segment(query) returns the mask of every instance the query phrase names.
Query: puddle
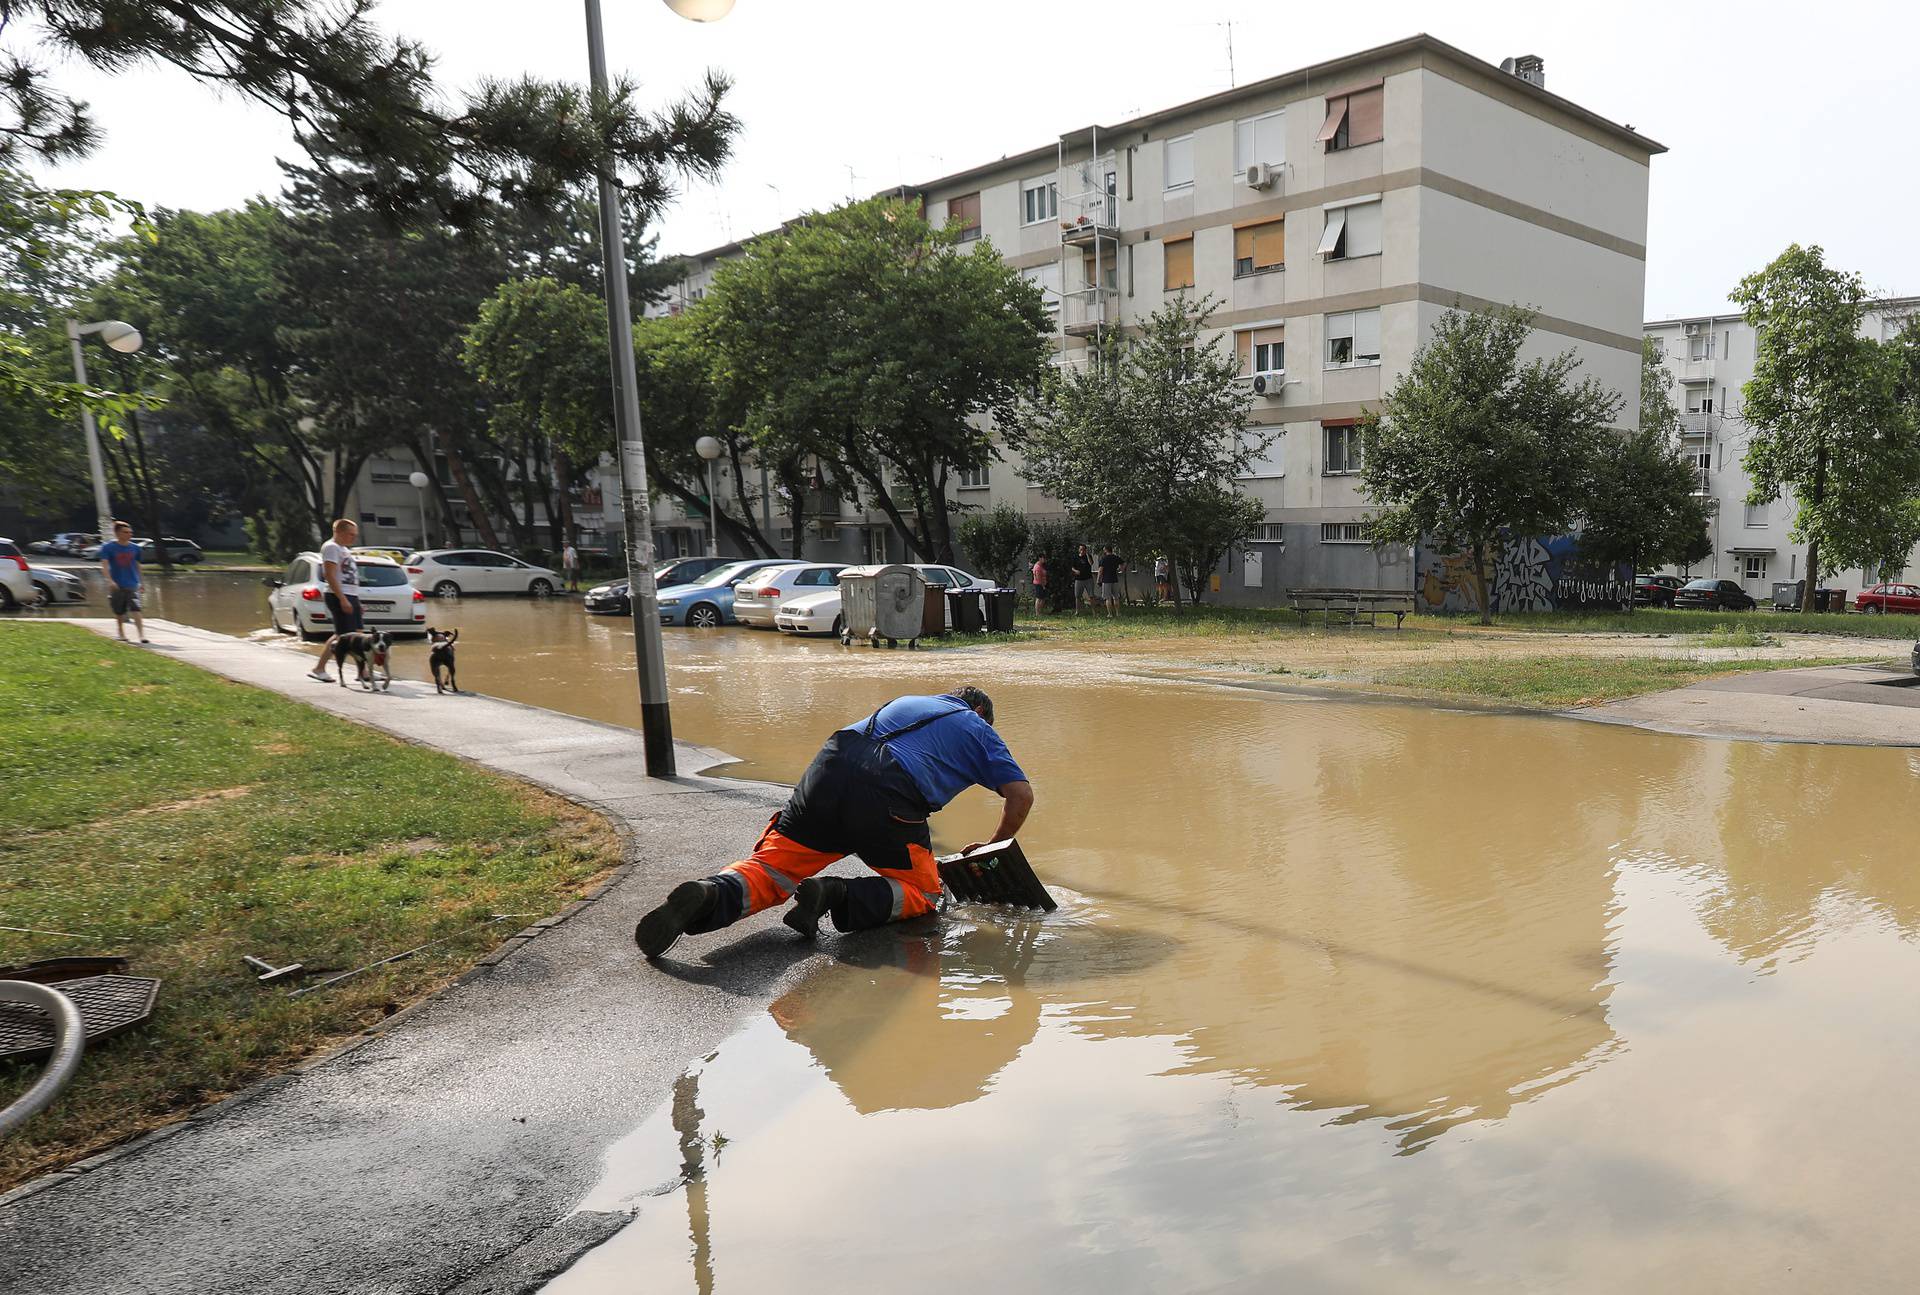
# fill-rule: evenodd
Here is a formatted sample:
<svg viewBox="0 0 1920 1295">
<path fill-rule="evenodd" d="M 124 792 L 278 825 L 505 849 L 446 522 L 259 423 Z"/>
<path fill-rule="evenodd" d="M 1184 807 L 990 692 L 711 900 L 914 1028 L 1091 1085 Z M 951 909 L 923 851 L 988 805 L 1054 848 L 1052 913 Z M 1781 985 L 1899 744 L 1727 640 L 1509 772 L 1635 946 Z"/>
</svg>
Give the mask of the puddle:
<svg viewBox="0 0 1920 1295">
<path fill-rule="evenodd" d="M 1920 1141 L 1920 881 L 1910 811 L 1920 800 L 1920 753 L 1703 741 L 1556 720 L 1297 698 L 1118 674 L 1099 658 L 1024 651 L 872 652 L 748 631 L 667 631 L 677 735 L 742 756 L 737 773 L 791 781 L 827 733 L 895 694 L 983 681 L 1039 796 L 1023 845 L 1064 905 L 1042 920 L 960 907 L 938 922 L 822 942 L 836 956 L 683 1077 L 669 1100 L 612 1149 L 582 1210 L 628 1216 L 625 1227 L 551 1283 L 551 1291 L 840 1291 L 906 1284 L 935 1289 L 1481 1291 L 1890 1289 L 1918 1265 L 1910 1148 Z M 560 602 L 471 599 L 434 607 L 435 621 L 461 625 L 463 685 L 623 724 L 637 722 L 629 630 Z M 936 820 L 936 846 L 954 849 L 992 825 L 993 801 L 973 791 Z M 243 633 L 259 624 L 241 592 L 195 604 L 208 628 Z M 686 939 L 674 954 L 695 960 L 727 935 Z M 425 651 L 400 650 L 399 673 L 423 677 Z"/>
</svg>

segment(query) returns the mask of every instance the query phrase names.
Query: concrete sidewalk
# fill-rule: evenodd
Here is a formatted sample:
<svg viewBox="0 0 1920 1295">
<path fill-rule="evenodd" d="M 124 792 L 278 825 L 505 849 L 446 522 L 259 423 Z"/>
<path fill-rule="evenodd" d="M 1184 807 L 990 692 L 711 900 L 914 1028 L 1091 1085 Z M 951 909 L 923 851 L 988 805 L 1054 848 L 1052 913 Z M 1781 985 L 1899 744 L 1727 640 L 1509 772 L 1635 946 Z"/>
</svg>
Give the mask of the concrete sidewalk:
<svg viewBox="0 0 1920 1295">
<path fill-rule="evenodd" d="M 1764 741 L 1879 746 L 1920 746 L 1920 680 L 1909 671 L 1871 665 L 1842 665 L 1736 675 L 1569 713 L 1574 718 L 1634 726 L 1667 733 Z"/>
<path fill-rule="evenodd" d="M 793 939 L 769 912 L 725 942 L 705 941 L 669 972 L 648 967 L 632 945 L 632 924 L 671 883 L 738 858 L 787 794 L 783 787 L 698 776 L 726 756 L 682 744 L 679 778 L 663 783 L 645 778 L 639 733 L 480 695 L 437 696 L 429 685 L 401 680 L 385 695 L 305 679 L 300 658 L 270 646 L 151 620 L 152 650 L 512 774 L 603 810 L 627 833 L 631 872 L 593 903 L 353 1049 L 276 1080 L 81 1171 L 58 1175 L 0 1208 L 0 1291 L 49 1295 L 139 1292 L 370 1293 L 526 1289 L 619 1226 L 622 1216 L 567 1214 L 600 1174 L 602 1152 L 669 1096 L 673 1080 L 823 955 Z M 111 636 L 111 621 L 77 622 Z"/>
</svg>

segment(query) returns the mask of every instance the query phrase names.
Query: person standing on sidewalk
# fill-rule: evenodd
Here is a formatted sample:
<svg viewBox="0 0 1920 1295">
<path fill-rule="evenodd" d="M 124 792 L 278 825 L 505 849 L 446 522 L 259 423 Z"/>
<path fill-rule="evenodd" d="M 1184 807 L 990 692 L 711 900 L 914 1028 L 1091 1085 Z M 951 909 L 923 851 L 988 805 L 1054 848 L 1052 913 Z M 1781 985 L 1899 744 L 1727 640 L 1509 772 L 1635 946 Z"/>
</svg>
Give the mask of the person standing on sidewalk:
<svg viewBox="0 0 1920 1295">
<path fill-rule="evenodd" d="M 1094 572 L 1093 561 L 1087 546 L 1083 544 L 1078 547 L 1071 564 L 1071 573 L 1074 591 L 1074 611 L 1078 616 L 1083 604 L 1095 605 Z"/>
<path fill-rule="evenodd" d="M 1117 609 L 1121 599 L 1121 577 L 1125 570 L 1125 562 L 1110 544 L 1104 547 L 1098 565 L 1099 596 L 1110 617 L 1117 616 Z"/>
<path fill-rule="evenodd" d="M 145 633 L 141 598 L 142 588 L 139 547 L 131 543 L 132 531 L 128 523 L 117 521 L 112 524 L 113 539 L 101 546 L 98 555 L 103 573 L 108 580 L 110 609 L 115 617 L 118 636 L 121 641 L 127 641 L 126 624 L 129 616 L 133 619 L 139 643 L 146 644 L 150 642 Z"/>
<path fill-rule="evenodd" d="M 1049 591 L 1049 568 L 1045 555 L 1039 555 L 1031 567 L 1031 574 L 1034 596 L 1034 610 L 1036 617 L 1044 614 Z"/>
<path fill-rule="evenodd" d="M 579 555 L 570 539 L 564 546 L 562 557 L 563 574 L 569 592 L 579 592 Z"/>
<path fill-rule="evenodd" d="M 320 550 L 325 603 L 335 631 L 323 646 L 316 666 L 309 673 L 309 677 L 321 682 L 333 682 L 325 667 L 336 640 L 342 634 L 360 632 L 363 627 L 357 560 L 351 548 L 358 531 L 357 523 L 343 517 L 333 523 L 331 539 Z"/>
</svg>

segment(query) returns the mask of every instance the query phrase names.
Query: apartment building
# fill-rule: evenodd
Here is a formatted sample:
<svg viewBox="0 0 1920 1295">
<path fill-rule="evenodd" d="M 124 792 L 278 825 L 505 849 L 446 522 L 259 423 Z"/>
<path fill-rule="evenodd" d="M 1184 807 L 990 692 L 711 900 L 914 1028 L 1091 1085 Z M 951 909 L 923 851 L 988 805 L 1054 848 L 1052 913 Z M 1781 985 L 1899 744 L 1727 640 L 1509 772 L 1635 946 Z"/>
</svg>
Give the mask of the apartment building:
<svg viewBox="0 0 1920 1295">
<path fill-rule="evenodd" d="M 1805 577 L 1806 546 L 1790 539 L 1797 506 L 1790 495 L 1757 504 L 1747 502 L 1753 483 L 1743 464 L 1751 432 L 1743 417 L 1743 388 L 1753 375 L 1757 351 L 1757 332 L 1740 316 L 1709 315 L 1647 322 L 1644 329 L 1675 381 L 1671 392 L 1682 419 L 1682 445 L 1699 468 L 1699 490 L 1710 501 L 1712 555 L 1683 574 L 1733 579 L 1756 598 L 1770 597 L 1774 585 Z M 1920 309 L 1920 296 L 1873 302 L 1862 322 L 1863 335 L 1890 341 Z M 1855 569 L 1837 573 L 1822 583 L 1854 593 L 1882 579 L 1881 573 Z M 1901 571 L 1887 573 L 1885 579 L 1903 579 L 1920 570 L 1920 548 L 1916 548 Z"/>
<path fill-rule="evenodd" d="M 1413 559 L 1405 549 L 1376 552 L 1364 543 L 1357 418 L 1383 396 L 1446 308 L 1521 303 L 1539 311 L 1532 352 L 1575 351 L 1587 373 L 1622 394 L 1626 419 L 1636 417 L 1649 164 L 1663 146 L 1547 91 L 1539 58 L 1512 59 L 1497 67 L 1424 34 L 1109 126 L 1076 128 L 1038 147 L 907 189 L 936 221 L 955 219 L 1043 288 L 1054 308 L 1058 363 L 1075 364 L 1104 332 L 1135 328 L 1173 293 L 1212 297 L 1218 341 L 1233 348 L 1253 397 L 1252 423 L 1275 439 L 1240 487 L 1268 508 L 1257 541 L 1222 564 L 1219 595 L 1230 601 L 1270 602 L 1299 585 L 1411 588 Z M 961 479 L 958 496 L 968 506 L 1006 501 L 1042 517 L 1063 510 L 1022 478 L 1018 455 L 1007 449 L 1002 460 Z M 886 545 L 884 522 L 848 511 L 804 523 L 825 554 Z M 663 309 L 675 310 L 704 297 L 716 265 L 742 248 L 737 242 L 696 255 Z"/>
</svg>

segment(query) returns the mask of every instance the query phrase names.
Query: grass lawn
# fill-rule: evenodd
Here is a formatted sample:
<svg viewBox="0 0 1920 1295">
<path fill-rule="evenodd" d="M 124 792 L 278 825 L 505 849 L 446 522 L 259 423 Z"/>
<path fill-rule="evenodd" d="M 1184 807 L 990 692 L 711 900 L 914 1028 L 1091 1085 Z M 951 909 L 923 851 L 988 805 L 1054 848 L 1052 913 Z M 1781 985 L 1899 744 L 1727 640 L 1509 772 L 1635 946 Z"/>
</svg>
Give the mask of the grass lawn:
<svg viewBox="0 0 1920 1295">
<path fill-rule="evenodd" d="M 604 821 L 566 801 L 300 705 L 67 625 L 0 625 L 0 923 L 82 934 L 82 938 L 0 931 L 0 964 L 66 954 L 119 953 L 131 958 L 130 973 L 163 979 L 156 1016 L 144 1027 L 89 1049 L 76 1080 L 52 1108 L 0 1146 L 0 1189 L 181 1115 L 363 1028 L 437 988 L 507 935 L 566 905 L 620 859 L 617 838 Z M 446 935 L 454 938 L 431 951 L 298 1000 L 255 981 L 240 955 L 344 971 Z M 0 1105 L 29 1085 L 39 1066 L 0 1063 Z"/>
<path fill-rule="evenodd" d="M 1723 612 L 1646 608 L 1630 612 L 1584 611 L 1497 614 L 1491 632 L 1471 616 L 1410 615 L 1400 633 L 1465 634 L 1494 632 L 1563 633 L 1620 633 L 1644 635 L 1716 635 L 1715 645 L 1730 645 L 1762 635 L 1816 633 L 1851 637 L 1920 639 L 1920 616 L 1823 613 Z M 1019 618 L 1018 627 L 1060 645 L 1183 637 L 1211 637 L 1298 632 L 1303 628 L 1297 615 L 1287 609 L 1202 606 L 1196 607 L 1127 607 L 1117 619 L 1090 612 Z"/>
<path fill-rule="evenodd" d="M 1460 697 L 1553 709 L 1600 703 L 1743 672 L 1806 667 L 1839 663 L 1831 660 L 1810 658 L 1756 661 L 1702 661 L 1678 658 L 1554 656 L 1454 661 L 1396 668 L 1380 672 L 1374 679 L 1376 686 L 1426 695 Z"/>
</svg>

